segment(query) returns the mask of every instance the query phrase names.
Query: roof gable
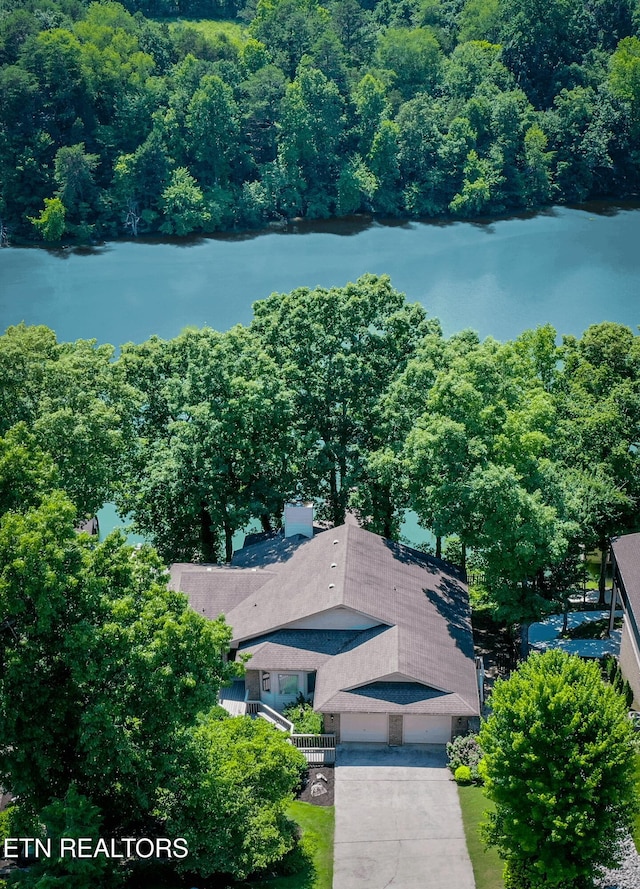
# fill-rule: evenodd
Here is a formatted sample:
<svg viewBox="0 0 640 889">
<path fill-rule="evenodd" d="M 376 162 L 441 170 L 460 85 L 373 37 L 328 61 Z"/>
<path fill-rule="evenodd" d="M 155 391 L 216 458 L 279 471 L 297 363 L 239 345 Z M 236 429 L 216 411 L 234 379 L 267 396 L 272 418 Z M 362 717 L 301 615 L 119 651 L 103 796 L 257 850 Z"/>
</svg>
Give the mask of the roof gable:
<svg viewBox="0 0 640 889">
<path fill-rule="evenodd" d="M 477 713 L 479 709 L 468 593 L 459 572 L 450 565 L 412 549 L 387 540 L 349 523 L 322 533 L 287 550 L 285 556 L 274 561 L 271 547 L 264 568 L 255 560 L 252 568 L 231 568 L 231 572 L 260 574 L 261 582 L 225 613 L 233 632 L 233 647 L 252 648 L 257 668 L 275 669 L 276 648 L 260 650 L 253 643 L 275 632 L 316 630 L 341 631 L 359 623 L 379 629 L 366 631 L 357 642 L 325 658 L 303 655 L 286 645 L 280 652 L 285 659 L 279 668 L 286 669 L 289 654 L 293 663 L 310 665 L 300 669 L 317 669 L 314 708 L 327 712 L 340 706 L 340 696 L 362 697 L 350 691 L 377 682 L 408 681 L 427 687 L 447 698 L 452 713 Z M 224 573 L 208 572 L 211 583 L 226 582 Z M 245 554 L 245 564 L 252 564 L 250 554 Z"/>
<path fill-rule="evenodd" d="M 380 625 L 380 621 L 362 612 L 342 605 L 339 605 L 333 608 L 307 616 L 286 625 L 290 629 L 332 629 L 336 630 L 355 629 L 359 630 L 368 629 Z"/>
</svg>

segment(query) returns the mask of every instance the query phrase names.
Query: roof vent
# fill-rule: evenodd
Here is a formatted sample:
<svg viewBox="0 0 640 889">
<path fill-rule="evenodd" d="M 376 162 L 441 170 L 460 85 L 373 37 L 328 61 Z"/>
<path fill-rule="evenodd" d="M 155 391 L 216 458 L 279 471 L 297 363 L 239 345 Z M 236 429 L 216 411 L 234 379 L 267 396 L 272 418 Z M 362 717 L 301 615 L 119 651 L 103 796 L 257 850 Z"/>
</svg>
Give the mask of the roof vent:
<svg viewBox="0 0 640 889">
<path fill-rule="evenodd" d="M 336 568 L 337 566 L 337 564 L 335 563 L 331 563 L 331 568 Z"/>
<path fill-rule="evenodd" d="M 333 589 L 335 586 L 336 585 L 332 583 L 330 584 L 329 585 L 329 589 Z"/>
<path fill-rule="evenodd" d="M 335 545 L 339 543 L 339 540 L 338 539 L 334 539 L 333 542 L 334 546 Z"/>
</svg>

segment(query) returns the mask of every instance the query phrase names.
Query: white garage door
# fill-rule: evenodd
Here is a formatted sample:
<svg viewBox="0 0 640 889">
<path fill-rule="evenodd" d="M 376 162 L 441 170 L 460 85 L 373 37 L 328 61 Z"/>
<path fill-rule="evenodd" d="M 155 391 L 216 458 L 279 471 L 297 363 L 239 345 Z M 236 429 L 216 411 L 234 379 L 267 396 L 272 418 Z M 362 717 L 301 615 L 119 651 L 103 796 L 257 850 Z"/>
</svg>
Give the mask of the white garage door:
<svg viewBox="0 0 640 889">
<path fill-rule="evenodd" d="M 403 740 L 404 744 L 418 743 L 442 744 L 451 740 L 451 718 L 447 716 L 433 715 L 405 715 L 403 726 Z"/>
<path fill-rule="evenodd" d="M 386 713 L 365 714 L 342 714 L 341 719 L 340 734 L 341 742 L 387 742 L 388 736 L 387 726 L 389 721 Z"/>
</svg>

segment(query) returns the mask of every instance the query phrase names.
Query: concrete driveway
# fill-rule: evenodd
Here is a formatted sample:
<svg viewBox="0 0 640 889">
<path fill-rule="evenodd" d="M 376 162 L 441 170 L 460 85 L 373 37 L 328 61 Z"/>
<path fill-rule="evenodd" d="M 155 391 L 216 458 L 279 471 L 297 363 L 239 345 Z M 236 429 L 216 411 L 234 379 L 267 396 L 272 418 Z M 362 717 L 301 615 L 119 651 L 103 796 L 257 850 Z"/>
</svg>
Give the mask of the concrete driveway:
<svg viewBox="0 0 640 889">
<path fill-rule="evenodd" d="M 335 774 L 335 804 L 334 889 L 476 889 L 466 845 L 456 787 L 446 766 L 445 748 L 438 746 L 410 746 L 395 748 L 374 744 L 349 744 L 338 747 Z"/>
</svg>

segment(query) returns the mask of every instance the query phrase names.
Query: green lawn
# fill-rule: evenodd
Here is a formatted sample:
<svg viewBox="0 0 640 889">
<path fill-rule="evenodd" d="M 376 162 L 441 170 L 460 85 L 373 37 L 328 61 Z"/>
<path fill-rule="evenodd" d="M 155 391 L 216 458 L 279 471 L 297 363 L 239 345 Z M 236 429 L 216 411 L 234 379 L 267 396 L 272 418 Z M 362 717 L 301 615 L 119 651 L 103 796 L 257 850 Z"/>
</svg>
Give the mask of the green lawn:
<svg viewBox="0 0 640 889">
<path fill-rule="evenodd" d="M 504 884 L 502 876 L 504 864 L 493 847 L 487 850 L 479 834 L 479 826 L 485 814 L 493 805 L 484 795 L 481 787 L 470 785 L 458 787 L 459 796 L 467 845 L 472 864 L 476 886 L 476 889 L 504 889 Z"/>
<path fill-rule="evenodd" d="M 634 842 L 637 850 L 640 851 L 640 812 L 635 815 L 633 834 Z M 636 753 L 635 762 L 635 776 L 636 791 L 640 797 L 640 755 Z"/>
<path fill-rule="evenodd" d="M 246 27 L 236 21 L 232 20 L 191 19 L 183 18 L 173 18 L 171 19 L 162 19 L 161 21 L 168 22 L 171 27 L 179 24 L 183 24 L 201 31 L 208 38 L 213 38 L 218 34 L 223 33 L 234 43 L 239 47 L 247 40 L 247 34 Z"/>
<path fill-rule="evenodd" d="M 248 889 L 257 889 L 262 886 L 271 889 L 332 889 L 333 865 L 334 807 L 322 807 L 299 801 L 293 801 L 288 808 L 288 814 L 302 829 L 302 847 L 308 855 L 308 864 L 301 872 L 289 876 L 270 879 L 262 879 L 258 882 L 248 884 Z"/>
</svg>

